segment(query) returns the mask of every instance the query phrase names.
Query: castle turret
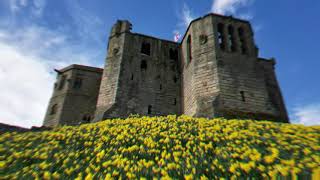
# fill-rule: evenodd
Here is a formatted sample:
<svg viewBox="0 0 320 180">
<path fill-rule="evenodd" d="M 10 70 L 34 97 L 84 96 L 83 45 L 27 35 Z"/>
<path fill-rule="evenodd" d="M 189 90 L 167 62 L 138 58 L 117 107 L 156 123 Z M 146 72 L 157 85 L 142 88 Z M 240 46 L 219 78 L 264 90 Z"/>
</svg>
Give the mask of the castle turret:
<svg viewBox="0 0 320 180">
<path fill-rule="evenodd" d="M 97 102 L 98 92 L 101 80 L 102 70 L 103 69 L 79 65 L 72 65 L 67 67 L 60 70 L 56 70 L 57 74 L 57 81 L 54 86 L 53 94 L 50 100 L 44 122 L 44 126 L 50 127 L 54 127 L 60 125 L 77 125 L 83 123 L 87 123 L 91 121 L 94 117 L 95 107 Z"/>
</svg>

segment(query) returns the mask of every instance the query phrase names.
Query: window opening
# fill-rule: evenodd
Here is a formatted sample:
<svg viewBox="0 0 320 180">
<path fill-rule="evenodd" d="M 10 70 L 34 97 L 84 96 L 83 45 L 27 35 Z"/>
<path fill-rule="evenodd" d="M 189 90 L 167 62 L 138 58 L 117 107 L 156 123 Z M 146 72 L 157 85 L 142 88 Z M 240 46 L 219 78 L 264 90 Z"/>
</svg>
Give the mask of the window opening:
<svg viewBox="0 0 320 180">
<path fill-rule="evenodd" d="M 245 102 L 246 102 L 245 96 L 245 92 L 244 91 L 240 91 L 242 101 Z"/>
<path fill-rule="evenodd" d="M 240 41 L 241 53 L 243 54 L 247 54 L 247 47 L 246 40 L 245 40 L 243 28 L 240 27 L 238 30 L 238 33 Z"/>
<path fill-rule="evenodd" d="M 170 60 L 171 59 L 177 61 L 178 59 L 178 51 L 179 50 L 175 49 L 170 48 L 169 53 Z"/>
<path fill-rule="evenodd" d="M 224 38 L 224 25 L 220 23 L 218 25 L 218 42 L 221 49 L 224 50 L 225 48 L 224 43 L 225 45 Z"/>
<path fill-rule="evenodd" d="M 151 114 L 152 112 L 152 106 L 150 104 L 148 107 L 148 114 Z"/>
<path fill-rule="evenodd" d="M 151 49 L 150 44 L 151 43 L 143 42 L 141 48 L 141 53 L 142 53 L 146 55 L 150 55 L 150 47 Z"/>
<path fill-rule="evenodd" d="M 61 90 L 64 86 L 66 80 L 66 76 L 64 74 L 61 78 L 58 89 Z"/>
<path fill-rule="evenodd" d="M 191 43 L 191 37 L 189 34 L 187 41 L 187 62 L 190 63 L 192 59 L 192 43 L 191 45 L 192 41 Z"/>
<path fill-rule="evenodd" d="M 174 83 L 178 82 L 177 81 L 177 77 L 175 75 L 173 78 Z"/>
<path fill-rule="evenodd" d="M 229 26 L 228 27 L 228 40 L 229 50 L 231 50 L 231 52 L 235 52 L 236 51 L 236 47 L 234 33 L 234 29 L 231 25 Z"/>
<path fill-rule="evenodd" d="M 146 70 L 147 68 L 147 64 L 146 60 L 142 60 L 141 63 L 141 70 Z"/>
<path fill-rule="evenodd" d="M 91 116 L 89 115 L 84 115 L 82 119 L 83 122 L 89 123 L 91 120 Z"/>
<path fill-rule="evenodd" d="M 73 88 L 78 89 L 80 89 L 82 85 L 82 78 L 76 78 L 73 85 Z"/>
<path fill-rule="evenodd" d="M 54 104 L 51 108 L 50 115 L 56 114 L 58 106 L 56 105 L 58 104 Z"/>
</svg>

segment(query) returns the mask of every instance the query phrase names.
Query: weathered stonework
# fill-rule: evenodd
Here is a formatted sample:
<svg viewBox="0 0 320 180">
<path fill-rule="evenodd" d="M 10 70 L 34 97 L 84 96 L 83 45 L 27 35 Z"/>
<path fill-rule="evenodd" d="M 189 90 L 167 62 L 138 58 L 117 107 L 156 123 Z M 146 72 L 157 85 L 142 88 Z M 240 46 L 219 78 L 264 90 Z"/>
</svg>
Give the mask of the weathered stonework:
<svg viewBox="0 0 320 180">
<path fill-rule="evenodd" d="M 47 112 L 44 121 L 44 126 L 52 127 L 60 125 L 77 125 L 83 123 L 89 122 L 93 119 L 98 96 L 98 93 L 101 81 L 102 69 L 79 65 L 72 65 L 57 71 L 57 81 L 54 87 L 54 91 L 49 103 Z"/>
<path fill-rule="evenodd" d="M 249 22 L 230 17 L 213 14 L 209 14 L 191 22 L 181 42 L 177 43 L 131 32 L 131 24 L 127 21 L 119 21 L 113 26 L 109 38 L 108 51 L 99 91 L 97 87 L 100 82 L 101 70 L 97 68 L 94 74 L 86 72 L 83 77 L 90 77 L 86 83 L 91 79 L 93 84 L 86 97 L 72 95 L 73 90 L 69 88 L 54 92 L 45 120 L 45 126 L 55 126 L 59 124 L 79 124 L 85 111 L 92 115 L 95 110 L 94 122 L 113 117 L 126 117 L 132 114 L 136 114 L 154 116 L 154 115 L 183 114 L 200 117 L 232 117 L 267 119 L 283 122 L 289 122 L 286 110 L 274 70 L 275 59 L 268 60 L 258 57 L 258 50 L 254 42 L 253 32 Z M 63 105 L 54 117 L 50 115 L 49 110 L 51 106 L 58 103 Z M 62 70 L 58 77 L 60 83 L 62 75 L 66 75 L 72 79 L 75 70 Z M 85 103 L 89 97 L 93 97 L 90 103 Z M 71 109 L 84 109 L 77 112 Z"/>
</svg>

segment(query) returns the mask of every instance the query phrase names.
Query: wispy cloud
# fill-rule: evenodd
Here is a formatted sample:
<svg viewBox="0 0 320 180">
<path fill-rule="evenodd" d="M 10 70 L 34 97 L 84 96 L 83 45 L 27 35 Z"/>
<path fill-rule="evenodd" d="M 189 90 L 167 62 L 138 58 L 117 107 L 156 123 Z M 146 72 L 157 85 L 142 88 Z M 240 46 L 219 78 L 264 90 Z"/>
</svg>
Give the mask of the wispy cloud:
<svg viewBox="0 0 320 180">
<path fill-rule="evenodd" d="M 98 50 L 96 46 L 101 46 L 101 43 L 93 43 L 88 41 L 95 38 L 100 39 L 94 36 L 102 37 L 102 32 L 96 30 L 99 19 L 87 11 L 69 8 L 73 11 L 68 11 L 69 15 L 76 17 L 75 13 L 80 13 L 84 15 L 89 15 L 94 21 L 89 23 L 90 19 L 79 18 L 76 23 L 74 19 L 70 24 L 54 28 L 45 26 L 40 23 L 38 24 L 31 18 L 39 18 L 29 11 L 27 15 L 30 16 L 21 24 L 19 15 L 11 20 L 18 22 L 5 23 L 5 21 L 0 21 L 0 80 L 1 84 L 0 89 L 0 110 L 0 122 L 10 124 L 26 127 L 43 125 L 42 123 L 49 99 L 51 95 L 56 75 L 53 71 L 54 68 L 61 68 L 74 63 L 95 66 L 103 64 L 103 57 L 98 60 L 102 62 L 97 64 L 98 54 L 104 53 L 104 44 Z M 35 8 L 37 5 L 40 14 L 45 5 L 42 0 L 23 1 L 16 2 L 19 7 L 21 2 L 27 5 L 31 2 L 39 4 L 32 4 Z M 80 25 L 87 28 L 84 33 Z M 74 30 L 70 33 L 70 29 Z"/>
<path fill-rule="evenodd" d="M 209 11 L 216 13 L 224 15 L 235 15 L 240 18 L 242 19 L 249 20 L 253 19 L 253 15 L 250 11 L 240 12 L 238 11 L 242 8 L 247 7 L 252 4 L 255 0 L 213 0 L 212 3 L 211 10 Z M 177 34 L 181 36 L 181 35 L 186 29 L 192 20 L 196 18 L 195 14 L 189 7 L 186 3 L 184 3 L 182 9 L 178 14 L 178 19 L 177 28 L 173 31 L 174 35 L 175 38 Z"/>
<path fill-rule="evenodd" d="M 34 16 L 39 17 L 41 16 L 46 5 L 46 0 L 8 0 L 9 7 L 12 13 L 14 13 L 14 14 L 24 9 L 29 7 L 31 10 L 31 12 Z"/>
<path fill-rule="evenodd" d="M 44 8 L 45 10 L 46 4 L 46 0 L 33 0 L 33 13 L 34 15 L 39 17 L 40 16 L 42 15 Z"/>
<path fill-rule="evenodd" d="M 9 7 L 12 13 L 14 13 L 18 11 L 22 8 L 26 6 L 27 4 L 27 0 L 10 0 L 8 1 Z"/>
<path fill-rule="evenodd" d="M 184 32 L 189 25 L 191 21 L 195 18 L 195 16 L 194 14 L 186 3 L 184 3 L 182 9 L 178 14 L 178 21 L 177 28 L 173 31 L 174 37 L 175 39 L 177 36 L 182 37 L 182 34 L 180 33 L 184 33 Z"/>
<path fill-rule="evenodd" d="M 307 125 L 320 125 L 320 103 L 313 103 L 315 104 L 305 105 L 300 105 L 294 108 L 293 111 L 293 117 L 291 117 L 293 123 L 295 123 Z"/>
<path fill-rule="evenodd" d="M 188 26 L 193 19 L 195 18 L 193 14 L 187 4 L 184 4 L 182 12 L 182 18 L 184 27 L 188 27 Z"/>
</svg>

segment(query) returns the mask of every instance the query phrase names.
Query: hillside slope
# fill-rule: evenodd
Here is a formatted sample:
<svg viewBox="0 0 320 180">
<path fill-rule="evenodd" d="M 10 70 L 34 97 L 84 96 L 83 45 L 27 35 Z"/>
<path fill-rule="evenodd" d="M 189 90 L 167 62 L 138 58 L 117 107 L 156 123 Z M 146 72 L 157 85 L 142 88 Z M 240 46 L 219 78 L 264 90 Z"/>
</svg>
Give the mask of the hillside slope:
<svg viewBox="0 0 320 180">
<path fill-rule="evenodd" d="M 196 178 L 235 177 L 239 176 L 270 177 L 282 176 L 295 177 L 307 176 L 320 177 L 320 126 L 307 127 L 300 125 L 283 124 L 264 121 L 214 119 L 194 118 L 186 116 L 168 116 L 166 117 L 131 117 L 124 120 L 120 119 L 106 120 L 102 122 L 82 125 L 77 127 L 66 126 L 43 132 L 11 133 L 6 133 L 0 136 L 0 179 L 11 179 L 15 178 L 27 179 L 37 177 L 45 179 L 72 179 L 77 178 L 82 179 L 139 178 L 166 177 L 192 179 Z"/>
</svg>

